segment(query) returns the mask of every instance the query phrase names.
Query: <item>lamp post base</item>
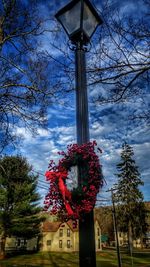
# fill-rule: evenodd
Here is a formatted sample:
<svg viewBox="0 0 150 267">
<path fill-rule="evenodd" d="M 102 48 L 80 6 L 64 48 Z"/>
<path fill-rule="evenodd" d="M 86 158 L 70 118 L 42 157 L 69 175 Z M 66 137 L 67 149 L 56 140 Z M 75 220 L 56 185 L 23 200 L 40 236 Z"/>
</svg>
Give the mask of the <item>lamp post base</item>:
<svg viewBox="0 0 150 267">
<path fill-rule="evenodd" d="M 93 209 L 91 212 L 84 215 L 83 219 L 80 219 L 79 222 L 79 266 L 82 267 L 96 267 L 96 258 L 95 247 L 95 243 L 94 222 L 94 218 Z"/>
</svg>

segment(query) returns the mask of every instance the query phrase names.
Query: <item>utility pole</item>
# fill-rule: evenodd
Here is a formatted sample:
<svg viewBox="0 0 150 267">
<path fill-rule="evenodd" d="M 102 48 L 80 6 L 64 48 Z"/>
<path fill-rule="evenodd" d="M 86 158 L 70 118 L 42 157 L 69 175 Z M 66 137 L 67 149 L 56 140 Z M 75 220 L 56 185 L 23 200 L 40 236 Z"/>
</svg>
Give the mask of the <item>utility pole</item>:
<svg viewBox="0 0 150 267">
<path fill-rule="evenodd" d="M 117 220 L 116 216 L 116 212 L 114 199 L 114 195 L 113 191 L 117 190 L 113 188 L 109 189 L 111 190 L 107 190 L 107 192 L 111 192 L 112 203 L 113 209 L 112 207 L 113 217 L 114 229 L 116 240 L 117 257 L 118 259 L 118 267 L 122 267 L 121 258 L 119 245 L 118 234 Z"/>
</svg>

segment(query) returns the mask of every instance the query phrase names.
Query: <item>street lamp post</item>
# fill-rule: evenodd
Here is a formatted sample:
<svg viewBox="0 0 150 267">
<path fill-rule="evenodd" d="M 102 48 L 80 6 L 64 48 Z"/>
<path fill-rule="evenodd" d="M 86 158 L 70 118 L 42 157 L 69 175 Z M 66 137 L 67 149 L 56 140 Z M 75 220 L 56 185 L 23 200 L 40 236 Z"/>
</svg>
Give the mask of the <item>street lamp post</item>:
<svg viewBox="0 0 150 267">
<path fill-rule="evenodd" d="M 103 22 L 97 12 L 89 0 L 73 0 L 56 14 L 56 18 L 61 24 L 69 37 L 69 38 L 74 46 L 75 53 L 76 79 L 76 110 L 77 132 L 77 143 L 80 145 L 89 142 L 89 122 L 88 105 L 88 101 L 86 75 L 86 62 L 85 57 L 86 47 L 90 40 L 98 25 L 99 25 Z M 79 220 L 79 259 L 80 267 L 96 267 L 95 239 L 94 228 L 94 221 L 93 210 L 89 213 L 85 214 L 83 218 Z M 81 184 L 82 170 L 82 165 L 78 169 L 78 183 Z"/>
</svg>

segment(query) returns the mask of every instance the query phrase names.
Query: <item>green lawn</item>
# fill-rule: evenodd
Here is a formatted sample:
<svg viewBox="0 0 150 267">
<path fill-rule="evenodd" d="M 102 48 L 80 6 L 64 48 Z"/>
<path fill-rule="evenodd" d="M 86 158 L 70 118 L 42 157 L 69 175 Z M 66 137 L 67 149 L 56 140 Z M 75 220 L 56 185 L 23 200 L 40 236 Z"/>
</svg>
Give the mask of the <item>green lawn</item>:
<svg viewBox="0 0 150 267">
<path fill-rule="evenodd" d="M 37 253 L 28 255 L 22 255 L 9 258 L 5 260 L 1 260 L 0 263 L 0 267 L 33 267 L 77 267 L 79 266 L 78 261 L 78 254 L 76 253 L 45 253 L 39 252 L 41 253 Z M 132 264 L 131 257 L 126 253 L 122 251 L 121 253 L 122 263 L 122 267 L 150 267 L 150 251 L 138 251 L 134 253 L 133 254 L 133 266 Z M 103 251 L 97 254 L 97 267 L 116 267 L 118 266 L 117 261 L 116 251 L 112 250 L 103 250 Z"/>
</svg>

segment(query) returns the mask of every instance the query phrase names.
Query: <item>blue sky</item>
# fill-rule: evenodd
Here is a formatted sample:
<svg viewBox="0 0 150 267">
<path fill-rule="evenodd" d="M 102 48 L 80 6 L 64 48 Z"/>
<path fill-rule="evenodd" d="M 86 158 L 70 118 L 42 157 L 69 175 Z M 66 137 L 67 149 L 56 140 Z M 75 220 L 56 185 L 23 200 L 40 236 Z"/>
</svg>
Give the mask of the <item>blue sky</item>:
<svg viewBox="0 0 150 267">
<path fill-rule="evenodd" d="M 141 189 L 144 194 L 145 200 L 149 200 L 150 181 L 149 180 L 150 169 L 149 162 L 150 155 L 149 130 L 147 126 L 141 125 L 134 127 L 130 126 L 130 121 L 126 122 L 122 116 L 119 116 L 119 108 L 117 106 L 108 108 L 102 107 L 99 111 L 101 114 L 101 119 L 98 121 L 93 121 L 92 117 L 90 117 L 90 134 L 91 140 L 96 140 L 103 152 L 101 156 L 100 161 L 103 167 L 103 172 L 106 182 L 101 192 L 98 197 L 100 200 L 104 198 L 106 199 L 110 199 L 110 194 L 105 191 L 109 189 L 118 181 L 115 175 L 116 171 L 116 165 L 120 160 L 121 145 L 125 141 L 132 145 L 134 150 L 136 163 L 139 167 L 141 177 L 145 184 Z M 59 157 L 57 153 L 61 150 L 65 150 L 68 144 L 76 142 L 76 134 L 75 111 L 75 103 L 71 107 L 65 108 L 62 106 L 58 106 L 49 108 L 49 126 L 48 130 L 38 129 L 38 136 L 33 136 L 23 128 L 18 128 L 18 133 L 24 136 L 19 152 L 26 157 L 33 167 L 34 171 L 44 174 L 47 169 L 50 158 L 57 162 Z M 47 187 L 44 176 L 40 174 L 39 191 L 42 196 L 44 196 L 46 192 L 45 188 L 40 187 Z M 127 110 L 126 113 L 124 111 L 124 116 L 126 116 Z"/>
<path fill-rule="evenodd" d="M 144 195 L 146 201 L 150 200 L 149 194 L 150 190 L 150 166 L 149 162 L 150 156 L 150 131 L 146 122 L 144 121 L 133 122 L 129 116 L 135 109 L 141 108 L 142 99 L 138 99 L 120 104 L 97 105 L 96 103 L 92 103 L 91 99 L 102 89 L 100 85 L 93 88 L 89 87 L 89 102 L 90 134 L 91 140 L 96 140 L 103 152 L 100 159 L 103 168 L 103 172 L 106 182 L 98 197 L 99 200 L 108 199 L 110 202 L 110 193 L 106 191 L 112 187 L 117 181 L 115 174 L 116 172 L 116 165 L 120 160 L 120 155 L 122 143 L 125 141 L 129 143 L 134 149 L 136 164 L 138 165 L 144 185 L 141 189 Z M 48 108 L 48 129 L 44 129 L 38 128 L 38 135 L 34 136 L 23 127 L 16 127 L 16 132 L 24 137 L 20 146 L 14 153 L 19 153 L 26 157 L 32 166 L 34 171 L 40 173 L 38 189 L 43 200 L 47 191 L 48 185 L 45 181 L 44 174 L 47 169 L 50 159 L 58 161 L 58 151 L 65 150 L 68 144 L 76 142 L 76 123 L 75 116 L 76 112 L 75 99 L 75 92 L 68 93 L 67 100 L 63 93 L 61 98 Z M 119 7 L 121 16 L 127 13 L 138 11 L 140 6 L 143 11 L 142 1 L 114 1 L 113 0 L 108 2 L 112 5 Z M 50 42 L 53 42 L 53 33 L 47 33 L 41 41 L 41 47 L 38 48 L 40 52 L 46 50 L 55 57 L 60 60 L 61 56 L 61 52 L 51 47 Z M 41 15 L 49 16 L 49 15 L 47 10 L 51 10 L 51 16 L 52 18 L 59 9 L 70 1 L 53 1 L 48 2 L 49 8 L 41 1 L 40 8 Z M 71 57 L 70 61 L 74 59 L 74 54 L 67 46 L 65 49 L 65 42 L 62 46 Z M 105 1 L 92 1 L 97 7 L 101 9 Z M 89 61 L 92 62 L 92 57 L 87 55 L 87 67 Z M 53 29 L 54 25 L 54 22 L 50 22 L 47 26 Z M 60 38 L 66 38 L 62 31 Z M 65 75 L 61 78 L 65 80 Z"/>
</svg>

